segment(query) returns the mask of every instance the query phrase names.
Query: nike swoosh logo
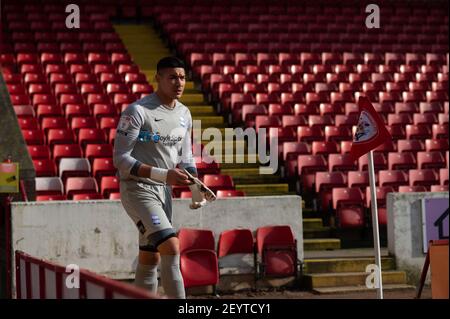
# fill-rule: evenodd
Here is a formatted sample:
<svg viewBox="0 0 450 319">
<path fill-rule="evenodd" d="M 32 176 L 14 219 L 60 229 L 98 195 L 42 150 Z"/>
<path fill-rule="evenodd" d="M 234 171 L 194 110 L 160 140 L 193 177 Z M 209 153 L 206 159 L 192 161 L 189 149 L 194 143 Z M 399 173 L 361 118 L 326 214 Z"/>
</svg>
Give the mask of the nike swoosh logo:
<svg viewBox="0 0 450 319">
<path fill-rule="evenodd" d="M 155 122 L 159 122 L 160 121 L 164 119 L 155 119 Z"/>
</svg>

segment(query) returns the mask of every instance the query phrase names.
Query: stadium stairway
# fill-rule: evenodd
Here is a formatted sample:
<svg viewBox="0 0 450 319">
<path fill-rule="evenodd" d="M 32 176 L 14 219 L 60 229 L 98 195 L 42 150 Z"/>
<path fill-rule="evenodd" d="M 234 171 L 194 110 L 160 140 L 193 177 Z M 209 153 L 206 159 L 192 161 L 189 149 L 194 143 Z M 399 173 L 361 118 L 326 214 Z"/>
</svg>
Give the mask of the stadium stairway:
<svg viewBox="0 0 450 319">
<path fill-rule="evenodd" d="M 366 279 L 369 274 L 366 270 L 367 265 L 374 264 L 373 249 L 369 248 L 351 249 L 341 249 L 341 240 L 336 238 L 332 228 L 324 226 L 321 218 L 303 218 L 303 227 L 305 258 L 303 268 L 304 276 L 301 284 L 303 288 L 319 294 L 334 294 L 351 293 L 369 291 L 370 289 L 366 287 Z M 415 289 L 415 287 L 407 284 L 407 277 L 405 272 L 396 270 L 395 259 L 387 255 L 387 251 L 383 250 L 382 259 L 383 283 L 383 290 L 396 290 Z"/>
<path fill-rule="evenodd" d="M 120 24 L 115 24 L 114 27 L 135 62 L 140 68 L 146 76 L 150 84 L 155 88 L 157 87 L 154 77 L 156 70 L 155 66 L 160 58 L 171 54 L 164 44 L 155 30 L 150 25 Z M 259 174 L 259 163 L 249 163 L 247 159 L 248 154 L 244 154 L 243 164 L 236 160 L 231 163 L 220 163 L 221 174 L 226 175 L 230 175 L 233 179 L 236 190 L 244 191 L 247 196 L 270 195 L 289 194 L 289 184 L 282 182 L 280 175 L 266 174 Z M 220 129 L 223 137 L 227 125 L 223 116 L 218 116 L 215 112 L 213 106 L 206 103 L 203 94 L 195 86 L 194 81 L 187 81 L 184 94 L 181 100 L 190 110 L 194 120 L 201 120 L 202 128 L 202 132 L 209 127 Z M 202 134 L 202 144 L 206 144 L 211 141 L 208 138 L 204 139 Z M 222 143 L 222 155 L 226 151 Z M 236 141 L 233 146 L 233 151 L 236 151 Z M 218 155 L 218 153 L 214 153 L 211 155 Z M 239 157 L 235 155 L 235 160 Z"/>
</svg>

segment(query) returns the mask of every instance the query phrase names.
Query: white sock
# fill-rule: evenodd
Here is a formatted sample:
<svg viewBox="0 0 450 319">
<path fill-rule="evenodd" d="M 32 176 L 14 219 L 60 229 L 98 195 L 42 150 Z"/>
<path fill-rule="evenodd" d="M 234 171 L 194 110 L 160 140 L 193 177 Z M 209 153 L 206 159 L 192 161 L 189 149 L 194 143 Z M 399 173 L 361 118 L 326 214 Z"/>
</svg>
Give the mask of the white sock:
<svg viewBox="0 0 450 319">
<path fill-rule="evenodd" d="M 157 293 L 158 284 L 157 275 L 157 269 L 158 265 L 149 265 L 138 263 L 136 270 L 135 279 L 135 285 L 142 288 L 146 289 L 154 293 Z"/>
<path fill-rule="evenodd" d="M 185 293 L 184 284 L 180 269 L 180 255 L 161 255 L 161 277 L 162 285 L 164 289 L 165 293 L 169 298 L 180 299 L 186 299 Z"/>
</svg>

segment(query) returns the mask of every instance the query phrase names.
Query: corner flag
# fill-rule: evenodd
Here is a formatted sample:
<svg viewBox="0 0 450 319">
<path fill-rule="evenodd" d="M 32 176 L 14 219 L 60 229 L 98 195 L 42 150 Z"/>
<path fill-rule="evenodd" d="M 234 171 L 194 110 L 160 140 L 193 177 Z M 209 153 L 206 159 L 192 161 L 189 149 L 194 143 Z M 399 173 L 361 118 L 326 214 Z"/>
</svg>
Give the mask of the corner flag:
<svg viewBox="0 0 450 319">
<path fill-rule="evenodd" d="M 376 111 L 371 103 L 367 98 L 368 97 L 360 96 L 358 102 L 360 114 L 356 131 L 350 151 L 350 157 L 354 160 L 356 160 L 363 155 L 374 149 L 388 140 L 392 138 L 389 132 L 388 132 L 382 119 Z"/>
</svg>

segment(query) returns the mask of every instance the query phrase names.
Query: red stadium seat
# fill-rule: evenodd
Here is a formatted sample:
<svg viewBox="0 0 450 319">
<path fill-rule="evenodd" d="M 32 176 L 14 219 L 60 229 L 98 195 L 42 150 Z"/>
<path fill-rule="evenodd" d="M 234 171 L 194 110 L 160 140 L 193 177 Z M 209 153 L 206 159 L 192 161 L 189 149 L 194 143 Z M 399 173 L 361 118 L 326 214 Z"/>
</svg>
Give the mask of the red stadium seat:
<svg viewBox="0 0 450 319">
<path fill-rule="evenodd" d="M 397 187 L 403 185 L 408 185 L 408 178 L 407 174 L 403 171 L 399 170 L 382 170 L 378 172 L 379 176 L 379 184 L 381 187 L 386 186 L 391 186 L 395 188 L 395 189 L 399 188 Z"/>
<path fill-rule="evenodd" d="M 385 170 L 388 168 L 388 164 L 387 157 L 382 153 L 376 152 L 378 153 L 373 153 L 374 165 L 374 167 L 376 171 L 381 170 Z M 367 171 L 368 169 L 368 156 L 361 156 L 358 160 L 359 170 L 362 171 Z"/>
<path fill-rule="evenodd" d="M 369 186 L 369 175 L 368 171 L 349 171 L 348 174 L 348 187 L 352 188 L 353 187 L 358 187 L 362 189 L 364 188 L 364 189 Z"/>
<path fill-rule="evenodd" d="M 420 169 L 416 170 L 410 170 L 409 173 L 409 185 L 412 186 L 417 186 L 419 185 L 427 187 L 428 190 L 431 185 L 434 185 L 439 184 L 439 178 L 433 169 Z"/>
<path fill-rule="evenodd" d="M 299 126 L 308 126 L 308 120 L 304 116 L 296 115 L 283 115 L 282 118 L 282 126 L 286 128 L 288 127 L 292 127 L 296 129 Z"/>
<path fill-rule="evenodd" d="M 420 112 L 416 103 L 406 103 L 398 102 L 396 103 L 395 104 L 395 110 L 396 114 L 409 114 L 411 115 L 415 113 Z"/>
<path fill-rule="evenodd" d="M 444 111 L 442 105 L 439 103 L 435 103 L 421 102 L 419 106 L 420 106 L 420 113 L 423 114 L 429 114 L 427 113 L 436 114 L 441 113 Z M 417 111 L 414 113 L 418 113 Z"/>
<path fill-rule="evenodd" d="M 112 192 L 111 194 L 110 192 L 109 199 L 112 200 L 119 200 L 121 199 L 120 192 Z"/>
<path fill-rule="evenodd" d="M 405 113 L 400 113 L 402 114 L 388 114 L 388 125 L 392 126 L 393 125 L 399 125 L 403 126 L 407 124 L 412 124 L 413 121 L 411 116 L 410 115 Z"/>
<path fill-rule="evenodd" d="M 431 113 L 419 114 L 415 113 L 417 114 L 414 114 L 414 124 L 417 125 L 425 124 L 428 125 L 437 124 L 438 122 L 438 121 L 435 115 Z"/>
<path fill-rule="evenodd" d="M 246 104 L 242 105 L 242 121 L 244 121 L 248 127 L 253 126 L 255 122 L 254 121 L 257 115 L 263 115 L 267 114 L 267 110 L 265 106 L 263 105 Z M 261 123 L 262 119 L 260 119 Z"/>
<path fill-rule="evenodd" d="M 328 161 L 329 171 L 346 171 L 357 170 L 357 163 L 351 159 L 349 154 L 330 154 L 328 158 Z"/>
<path fill-rule="evenodd" d="M 58 177 L 36 177 L 35 180 L 36 190 L 36 194 L 39 195 L 63 195 L 64 191 L 63 184 L 60 178 Z"/>
<path fill-rule="evenodd" d="M 352 143 L 354 143 L 351 141 L 341 141 L 340 145 L 341 153 L 342 154 L 346 154 L 350 152 Z M 375 153 L 374 154 L 375 156 Z"/>
<path fill-rule="evenodd" d="M 297 277 L 298 273 L 297 266 L 297 243 L 290 227 L 291 226 L 280 225 L 276 226 L 271 226 L 259 227 L 256 232 L 256 242 L 257 252 L 260 256 L 259 271 L 259 276 L 293 276 Z"/>
<path fill-rule="evenodd" d="M 347 187 L 346 176 L 341 172 L 315 172 L 315 191 L 320 198 L 320 207 L 322 211 L 328 211 L 332 206 L 332 189 L 338 187 Z"/>
<path fill-rule="evenodd" d="M 81 158 L 82 156 L 82 151 L 79 145 L 77 144 L 57 144 L 59 145 L 54 145 L 53 150 L 53 159 L 57 165 L 58 164 L 59 164 L 60 159 L 63 158 Z"/>
<path fill-rule="evenodd" d="M 78 194 L 94 194 L 98 193 L 98 187 L 97 183 L 94 178 L 90 177 L 69 177 L 66 181 L 65 186 L 66 194 L 69 199 L 72 199 L 73 195 Z"/>
<path fill-rule="evenodd" d="M 438 124 L 433 124 L 432 127 L 432 137 L 435 139 L 448 139 L 449 137 L 449 125 L 447 124 L 442 124 L 444 125 Z"/>
<path fill-rule="evenodd" d="M 432 185 L 431 188 L 431 192 L 448 192 L 449 190 L 449 186 L 447 185 Z"/>
<path fill-rule="evenodd" d="M 313 185 L 315 178 L 315 172 L 322 171 L 327 171 L 327 163 L 325 159 L 322 155 L 299 155 L 297 159 L 297 167 L 298 173 L 297 171 L 298 176 L 302 178 L 302 185 L 307 188 L 311 189 Z"/>
<path fill-rule="evenodd" d="M 221 233 L 219 237 L 217 250 L 219 258 L 230 255 L 235 254 L 253 254 L 254 250 L 254 241 L 252 232 L 248 229 L 240 228 L 242 229 L 238 229 L 226 230 Z"/>
<path fill-rule="evenodd" d="M 216 191 L 219 189 L 234 189 L 234 185 L 232 177 L 227 175 L 221 175 L 205 174 L 203 177 L 203 181 L 206 186 L 209 187 L 212 191 Z"/>
<path fill-rule="evenodd" d="M 435 168 L 444 168 L 446 165 L 445 159 L 440 151 L 434 151 L 430 152 L 418 152 L 417 155 L 417 164 L 418 169 Z"/>
<path fill-rule="evenodd" d="M 27 146 L 28 151 L 32 159 L 50 159 L 51 155 L 50 154 L 50 150 L 48 146 L 46 145 L 31 145 Z"/>
<path fill-rule="evenodd" d="M 113 152 L 113 150 L 112 145 L 108 144 L 102 144 L 90 143 L 85 146 L 85 157 L 92 163 L 95 158 L 112 158 Z"/>
<path fill-rule="evenodd" d="M 397 143 L 398 148 L 398 152 L 408 152 L 417 153 L 417 152 L 425 150 L 424 147 L 423 143 L 419 140 L 398 140 Z"/>
<path fill-rule="evenodd" d="M 352 140 L 352 136 L 351 132 L 349 128 L 344 126 L 336 127 L 338 126 L 326 126 L 325 129 L 325 137 L 326 141 L 331 141 L 338 142 L 346 140 Z M 338 123 L 335 124 L 338 125 Z"/>
<path fill-rule="evenodd" d="M 405 186 L 399 186 L 399 188 L 398 192 L 402 193 L 411 192 L 427 192 L 427 188 L 424 186 L 407 186 L 403 185 Z"/>
<path fill-rule="evenodd" d="M 180 228 L 178 235 L 180 243 L 180 253 L 182 254 L 190 250 L 205 249 L 214 251 L 215 249 L 214 236 L 212 232 L 213 231 L 201 229 Z"/>
<path fill-rule="evenodd" d="M 94 104 L 93 107 L 92 111 L 92 115 L 98 120 L 102 118 L 103 117 L 113 117 L 117 116 L 117 110 L 113 105 L 109 104 Z"/>
<path fill-rule="evenodd" d="M 102 117 L 99 122 L 99 125 L 100 129 L 104 130 L 107 135 L 111 129 L 116 129 L 118 124 L 119 118 L 117 117 Z"/>
<path fill-rule="evenodd" d="M 217 257 L 214 251 L 206 249 L 196 249 L 187 251 L 181 254 L 180 261 L 180 267 L 184 282 L 185 289 L 196 286 L 217 285 L 219 278 Z"/>
<path fill-rule="evenodd" d="M 279 144 L 288 141 L 296 141 L 296 133 L 294 128 L 290 127 L 270 127 L 269 130 L 268 137 L 269 141 L 276 136 L 277 136 L 278 142 Z"/>
<path fill-rule="evenodd" d="M 441 185 L 449 185 L 449 172 L 448 168 L 441 168 L 439 171 L 440 186 Z"/>
<path fill-rule="evenodd" d="M 36 201 L 58 201 L 67 200 L 67 196 L 65 195 L 37 195 L 36 197 Z"/>
<path fill-rule="evenodd" d="M 241 197 L 245 196 L 245 192 L 241 191 L 233 190 L 217 190 L 217 194 L 216 194 L 218 198 L 236 197 Z"/>
<path fill-rule="evenodd" d="M 41 128 L 44 132 L 46 134 L 51 129 L 66 129 L 69 127 L 67 121 L 64 117 L 46 117 L 41 120 Z"/>
<path fill-rule="evenodd" d="M 72 200 L 76 201 L 83 200 L 96 200 L 103 199 L 103 196 L 100 194 L 93 194 L 91 193 L 85 194 L 81 193 L 83 194 L 77 194 L 73 195 L 73 196 Z"/>
<path fill-rule="evenodd" d="M 283 145 L 283 160 L 286 161 L 292 159 L 298 160 L 297 159 L 298 155 L 303 154 L 311 154 L 307 143 L 297 142 L 284 142 Z"/>
<path fill-rule="evenodd" d="M 49 129 L 48 133 L 47 134 L 47 144 L 51 146 L 51 147 L 56 144 L 70 144 L 75 143 L 75 139 L 73 133 L 71 129 Z"/>
<path fill-rule="evenodd" d="M 36 118 L 32 118 L 31 117 L 27 118 L 18 118 L 18 120 L 19 126 L 21 130 L 34 130 L 39 129 L 39 123 Z"/>
<path fill-rule="evenodd" d="M 420 139 L 422 140 L 431 138 L 431 131 L 429 126 L 425 124 L 422 124 L 418 125 L 406 125 L 406 135 L 407 139 Z"/>
<path fill-rule="evenodd" d="M 333 142 L 313 141 L 312 144 L 312 154 L 315 155 L 321 154 L 326 155 L 334 153 L 335 154 L 339 153 L 339 147 L 337 143 Z"/>
<path fill-rule="evenodd" d="M 102 176 L 101 179 L 100 187 L 102 196 L 105 198 L 109 198 L 110 193 L 117 192 L 119 192 L 119 181 L 117 177 L 115 176 Z"/>
<path fill-rule="evenodd" d="M 44 137 L 43 132 L 39 129 L 28 130 L 24 129 L 26 130 L 22 130 L 22 134 L 27 145 L 40 145 L 44 144 Z"/>
<path fill-rule="evenodd" d="M 303 142 L 322 141 L 324 138 L 324 134 L 323 129 L 318 126 L 311 127 L 307 127 L 301 126 L 297 128 L 297 138 L 299 142 Z"/>
<path fill-rule="evenodd" d="M 417 167 L 417 162 L 415 157 L 413 153 L 409 152 L 405 152 L 399 153 L 393 152 L 388 154 L 388 158 L 389 168 L 391 170 L 395 170 L 399 169 L 403 170 L 416 169 Z"/>
<path fill-rule="evenodd" d="M 92 162 L 92 175 L 98 180 L 100 180 L 102 176 L 112 176 L 116 174 L 116 169 L 113 164 L 112 158 L 94 158 Z"/>
<path fill-rule="evenodd" d="M 261 128 L 277 127 L 281 127 L 282 125 L 280 118 L 276 116 L 257 115 L 255 118 L 255 122 L 256 132 L 258 133 Z"/>
<path fill-rule="evenodd" d="M 336 216 L 338 221 L 338 225 L 342 228 L 359 228 L 364 227 L 364 197 L 362 191 L 357 187 L 352 188 L 334 188 L 332 192 L 333 203 L 333 207 L 336 211 Z"/>
<path fill-rule="evenodd" d="M 106 138 L 105 134 L 102 129 L 87 128 L 83 128 L 79 130 L 78 135 L 78 143 L 83 147 L 84 147 L 88 144 L 102 144 L 106 142 Z"/>
<path fill-rule="evenodd" d="M 97 127 L 97 123 L 95 119 L 96 118 L 84 116 L 79 116 L 81 117 L 72 117 L 71 121 L 71 125 L 70 125 L 75 134 L 79 134 L 78 133 L 81 128 L 95 128 Z"/>
<path fill-rule="evenodd" d="M 54 162 L 50 159 L 37 159 L 32 161 L 36 172 L 36 176 L 38 177 L 49 176 L 56 176 L 56 167 Z"/>
<path fill-rule="evenodd" d="M 443 152 L 449 150 L 449 141 L 446 139 L 427 139 L 425 142 L 425 150 L 428 152 L 438 151 Z"/>
<path fill-rule="evenodd" d="M 391 192 L 395 192 L 395 188 L 388 186 L 384 187 L 376 187 L 376 193 L 378 212 L 378 219 L 379 225 L 386 226 L 387 224 L 387 211 L 386 204 L 387 194 Z M 370 187 L 366 187 L 366 207 L 371 208 L 371 196 Z"/>
</svg>

